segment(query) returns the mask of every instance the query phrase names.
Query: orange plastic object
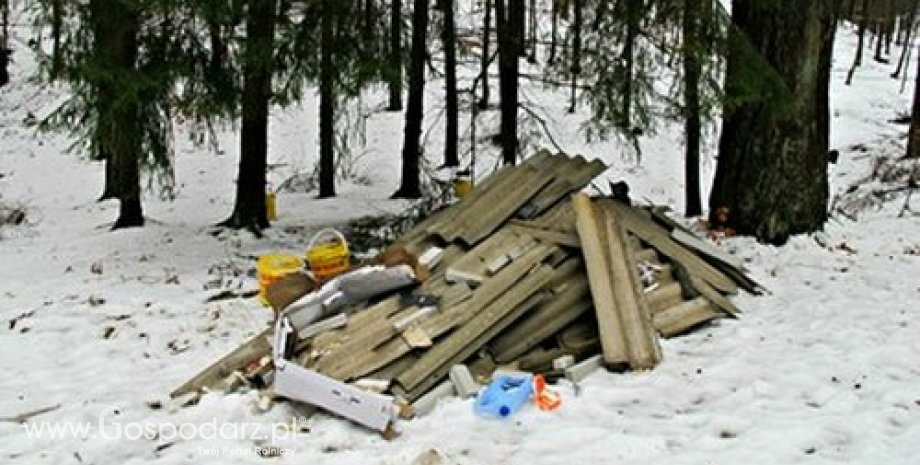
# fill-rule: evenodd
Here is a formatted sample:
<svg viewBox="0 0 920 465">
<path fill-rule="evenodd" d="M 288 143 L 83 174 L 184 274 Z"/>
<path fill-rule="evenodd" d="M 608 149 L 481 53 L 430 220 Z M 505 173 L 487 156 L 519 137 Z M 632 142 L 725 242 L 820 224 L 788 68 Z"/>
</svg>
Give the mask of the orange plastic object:
<svg viewBox="0 0 920 465">
<path fill-rule="evenodd" d="M 543 411 L 549 411 L 556 410 L 561 404 L 561 398 L 558 393 L 555 392 L 546 388 L 546 381 L 542 374 L 535 375 L 533 380 L 534 386 L 534 401 L 538 408 Z"/>
</svg>

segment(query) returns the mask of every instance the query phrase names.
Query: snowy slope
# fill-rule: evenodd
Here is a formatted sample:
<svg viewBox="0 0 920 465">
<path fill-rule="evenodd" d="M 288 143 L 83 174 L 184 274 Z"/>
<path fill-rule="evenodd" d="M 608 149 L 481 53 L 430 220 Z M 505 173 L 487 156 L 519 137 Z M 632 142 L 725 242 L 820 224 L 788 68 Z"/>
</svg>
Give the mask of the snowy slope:
<svg viewBox="0 0 920 465">
<path fill-rule="evenodd" d="M 0 329 L 0 463 L 47 464 L 84 463 L 264 463 L 250 448 L 263 444 L 246 436 L 220 439 L 108 439 L 119 431 L 130 436 L 132 425 L 261 424 L 290 422 L 301 414 L 285 403 L 264 414 L 256 413 L 254 393 L 205 397 L 199 405 L 181 410 L 148 408 L 147 401 L 163 400 L 173 388 L 266 325 L 268 313 L 252 299 L 204 303 L 205 298 L 223 288 L 253 288 L 252 257 L 269 250 L 301 250 L 315 227 L 366 213 L 398 210 L 406 204 L 383 200 L 397 185 L 402 117 L 377 113 L 368 120 L 368 147 L 354 168 L 372 183 L 343 183 L 338 199 L 318 201 L 309 194 L 282 194 L 279 200 L 280 220 L 263 240 L 243 234 L 210 235 L 207 228 L 231 211 L 237 152 L 234 134 L 223 135 L 221 155 L 191 146 L 182 132 L 177 160 L 178 199 L 166 203 L 149 194 L 144 200 L 150 222 L 144 229 L 107 232 L 118 205 L 93 201 L 101 188 L 102 167 L 64 152 L 69 142 L 59 136 L 38 135 L 21 123 L 29 112 L 40 113 L 60 97 L 59 90 L 39 88 L 20 79 L 33 66 L 24 55 L 17 55 L 16 82 L 0 90 L 0 202 L 26 207 L 28 226 L 0 228 L 0 316 L 10 324 Z M 665 362 L 653 372 L 621 375 L 595 373 L 578 388 L 560 383 L 564 406 L 551 414 L 528 408 L 504 423 L 475 417 L 469 401 L 447 400 L 428 417 L 398 425 L 403 435 L 392 442 L 335 418 L 320 414 L 306 421 L 309 432 L 276 442 L 294 453 L 271 460 L 277 463 L 406 464 L 428 449 L 436 449 L 447 464 L 791 464 L 800 463 L 913 464 L 920 450 L 920 308 L 920 256 L 906 252 L 920 248 L 920 217 L 896 218 L 900 202 L 864 214 L 858 223 L 839 218 L 828 223 L 825 249 L 810 237 L 797 237 L 780 249 L 737 238 L 723 245 L 741 256 L 772 294 L 737 298 L 745 316 L 664 343 Z M 851 31 L 840 32 L 833 78 L 833 145 L 842 151 L 841 163 L 831 170 L 835 192 L 869 173 L 872 155 L 900 153 L 905 128 L 887 122 L 910 107 L 911 85 L 902 94 L 889 69 L 866 59 L 851 89 L 841 85 L 856 42 Z M 585 143 L 575 129 L 584 115 L 565 115 L 565 100 L 533 90 L 565 150 L 603 158 L 613 166 L 604 176 L 629 180 L 636 196 L 682 208 L 681 139 L 676 129 L 644 141 L 643 165 L 629 163 L 615 143 Z M 316 151 L 315 101 L 309 98 L 302 108 L 276 113 L 272 122 L 271 161 L 285 164 L 273 178 L 311 170 Z M 9 417 L 58 406 L 27 421 L 30 426 L 92 423 L 85 437 L 36 438 Z M 435 130 L 428 144 L 429 154 L 436 159 L 441 136 Z M 436 108 L 440 82 L 430 85 L 428 103 Z M 851 149 L 855 143 L 869 147 L 866 153 Z"/>
</svg>

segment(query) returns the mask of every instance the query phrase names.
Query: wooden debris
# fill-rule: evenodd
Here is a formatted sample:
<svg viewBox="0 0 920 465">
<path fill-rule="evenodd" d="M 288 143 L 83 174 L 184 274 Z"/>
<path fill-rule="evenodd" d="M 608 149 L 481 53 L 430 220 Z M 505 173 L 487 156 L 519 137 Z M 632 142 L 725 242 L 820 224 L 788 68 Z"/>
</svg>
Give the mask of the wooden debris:
<svg viewBox="0 0 920 465">
<path fill-rule="evenodd" d="M 425 273 L 410 287 L 366 296 L 372 303 L 353 301 L 331 308 L 326 320 L 295 325 L 298 334 L 288 331 L 282 319 L 278 338 L 281 366 L 269 343 L 268 329 L 173 391 L 178 400 L 194 402 L 202 392 L 247 385 L 311 403 L 389 435 L 396 435 L 392 421 L 429 412 L 443 396 L 471 396 L 499 370 L 525 370 L 549 376 L 564 376 L 577 385 L 586 375 L 600 367 L 650 369 L 662 358 L 657 336 L 675 337 L 724 314 L 736 316 L 741 312 L 726 295 L 754 287 L 737 260 L 660 217 L 661 213 L 576 193 L 605 168 L 602 163 L 542 152 L 517 166 L 503 167 L 476 187 L 470 196 L 424 220 L 397 241 L 382 257 Z M 270 407 L 274 395 L 265 397 Z"/>
</svg>

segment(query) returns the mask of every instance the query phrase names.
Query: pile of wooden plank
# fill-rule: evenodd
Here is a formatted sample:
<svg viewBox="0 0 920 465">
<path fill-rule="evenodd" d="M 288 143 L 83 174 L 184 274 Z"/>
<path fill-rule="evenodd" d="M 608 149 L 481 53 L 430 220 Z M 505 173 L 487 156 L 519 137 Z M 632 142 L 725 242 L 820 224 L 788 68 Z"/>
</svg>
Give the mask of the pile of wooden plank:
<svg viewBox="0 0 920 465">
<path fill-rule="evenodd" d="M 742 288 L 755 293 L 760 290 L 736 260 L 672 222 L 658 210 L 634 207 L 613 199 L 592 199 L 579 192 L 606 168 L 601 162 L 541 152 L 518 166 L 504 167 L 489 177 L 467 197 L 423 221 L 395 244 L 422 258 L 431 275 L 418 286 L 348 310 L 339 325 L 298 341 L 291 362 L 340 382 L 369 387 L 392 396 L 395 401 L 425 411 L 432 398 L 445 393 L 474 394 L 477 381 L 486 381 L 497 368 L 542 372 L 550 377 L 581 372 L 576 364 L 584 361 L 614 370 L 650 370 L 663 358 L 658 338 L 677 336 L 718 317 L 736 317 L 740 312 L 728 298 Z M 174 391 L 174 396 L 238 386 L 240 380 L 257 378 L 271 384 L 270 344 L 263 333 Z"/>
</svg>

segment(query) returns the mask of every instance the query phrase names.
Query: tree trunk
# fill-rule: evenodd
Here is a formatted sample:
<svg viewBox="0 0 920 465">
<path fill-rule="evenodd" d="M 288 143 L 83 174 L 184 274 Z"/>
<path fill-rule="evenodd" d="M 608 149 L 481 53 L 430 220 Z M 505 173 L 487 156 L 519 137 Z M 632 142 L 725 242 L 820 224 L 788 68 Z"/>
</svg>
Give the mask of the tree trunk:
<svg viewBox="0 0 920 465">
<path fill-rule="evenodd" d="M 489 105 L 490 95 L 490 88 L 488 72 L 489 65 L 491 61 L 490 56 L 491 28 L 493 3 L 492 0 L 485 0 L 485 4 L 483 30 L 481 64 L 481 70 L 480 79 L 482 83 L 483 89 L 481 97 L 478 103 L 478 107 L 483 110 L 487 109 Z"/>
<path fill-rule="evenodd" d="M 244 77 L 242 99 L 242 114 L 240 159 L 234 210 L 229 219 L 223 224 L 236 229 L 246 228 L 256 233 L 270 225 L 267 219 L 265 198 L 269 104 L 271 93 L 271 82 L 273 70 L 272 61 L 277 4 L 277 0 L 248 0 L 249 9 L 246 21 L 246 34 L 243 69 Z"/>
<path fill-rule="evenodd" d="M 52 17 L 51 32 L 53 44 L 52 47 L 52 56 L 51 79 L 57 79 L 63 71 L 64 65 L 63 61 L 62 36 L 64 10 L 63 0 L 52 0 Z"/>
<path fill-rule="evenodd" d="M 627 24 L 626 35 L 623 47 L 623 61 L 625 69 L 624 77 L 621 90 L 622 96 L 622 110 L 620 126 L 625 130 L 629 130 L 631 125 L 631 118 L 633 95 L 634 91 L 635 47 L 639 32 L 639 23 L 641 19 L 641 12 L 643 4 L 642 0 L 625 0 L 627 10 L 626 15 Z"/>
<path fill-rule="evenodd" d="M 917 59 L 917 73 L 915 79 L 915 91 L 913 101 L 912 115 L 905 158 L 920 159 L 920 59 Z"/>
<path fill-rule="evenodd" d="M 685 121 L 686 150 L 685 157 L 685 216 L 690 217 L 702 215 L 702 209 L 700 187 L 700 159 L 701 115 L 699 86 L 702 69 L 700 56 L 702 50 L 699 15 L 703 6 L 702 2 L 707 0 L 685 0 L 682 26 L 684 38 L 683 49 L 684 75 Z"/>
<path fill-rule="evenodd" d="M 404 144 L 402 154 L 402 165 L 401 184 L 399 188 L 391 197 L 395 198 L 418 198 L 422 196 L 420 181 L 420 172 L 421 152 L 420 141 L 424 112 L 425 63 L 427 50 L 426 45 L 426 40 L 428 25 L 428 0 L 414 0 L 412 27 L 412 39 L 410 55 L 409 80 L 409 88 L 404 135 Z"/>
<path fill-rule="evenodd" d="M 559 13 L 557 5 L 557 1 L 553 0 L 551 3 L 551 32 L 549 53 L 547 61 L 548 65 L 554 65 L 556 58 L 556 52 L 558 36 L 558 31 Z"/>
<path fill-rule="evenodd" d="M 767 243 L 782 244 L 793 234 L 812 232 L 821 229 L 826 220 L 828 195 L 827 160 L 828 84 L 835 23 L 833 0 L 806 2 L 791 0 L 768 2 L 750 0 L 734 2 L 732 12 L 733 34 L 742 34 L 787 85 L 789 96 L 763 96 L 758 100 L 749 100 L 725 111 L 714 187 L 710 199 L 710 212 L 724 206 L 729 209 L 728 223 L 740 234 L 750 234 Z M 759 66 L 755 60 L 739 56 L 740 37 L 735 37 L 729 54 L 726 75 L 726 89 L 731 92 L 744 86 L 737 81 L 760 71 L 746 67 Z"/>
<path fill-rule="evenodd" d="M 898 79 L 905 64 L 906 58 L 911 47 L 910 45 L 915 17 L 916 11 L 920 3 L 915 0 L 909 12 L 906 16 L 905 24 L 902 28 L 904 31 L 903 45 L 899 60 L 895 70 L 891 75 L 892 78 Z"/>
<path fill-rule="evenodd" d="M 867 27 L 867 20 L 869 0 L 863 0 L 862 2 L 861 15 L 858 30 L 858 38 L 857 47 L 853 63 L 848 73 L 845 81 L 845 85 L 851 85 L 855 70 L 861 65 L 864 43 L 865 34 Z"/>
<path fill-rule="evenodd" d="M 388 62 L 388 69 L 389 111 L 400 111 L 403 109 L 402 102 L 402 82 L 403 78 L 402 67 L 403 54 L 402 41 L 402 0 L 392 0 L 390 16 L 390 42 Z"/>
<path fill-rule="evenodd" d="M 458 119 L 459 110 L 456 68 L 456 45 L 454 15 L 454 0 L 439 0 L 443 21 L 441 36 L 445 59 L 445 78 L 446 128 L 444 154 L 444 166 L 451 167 L 459 166 L 458 147 L 459 124 Z"/>
<path fill-rule="evenodd" d="M 518 139 L 517 132 L 518 90 L 519 58 L 521 54 L 523 36 L 519 30 L 515 30 L 515 25 L 519 25 L 524 17 L 524 0 L 495 0 L 496 5 L 500 72 L 501 113 L 500 134 L 503 162 L 507 165 L 514 165 L 517 160 Z"/>
<path fill-rule="evenodd" d="M 528 59 L 528 63 L 535 64 L 537 61 L 537 42 L 538 26 L 537 4 L 536 0 L 530 0 L 530 5 L 528 10 L 529 26 L 528 44 L 527 49 L 529 50 Z"/>
<path fill-rule="evenodd" d="M 319 124 L 320 150 L 319 189 L 319 198 L 335 197 L 335 165 L 334 142 L 335 130 L 334 126 L 335 110 L 335 97 L 334 80 L 335 72 L 333 60 L 335 46 L 334 41 L 334 28 L 337 5 L 337 0 L 323 0 L 322 6 L 323 10 L 321 21 L 321 57 L 319 89 L 320 93 Z"/>
<path fill-rule="evenodd" d="M 0 31 L 0 87 L 4 86 L 9 83 L 10 78 L 8 68 L 10 61 L 11 50 L 9 46 L 9 0 L 2 0 L 0 3 L 0 11 L 2 26 L 2 31 Z"/>
<path fill-rule="evenodd" d="M 138 37 L 140 26 L 139 12 L 129 4 L 118 2 L 114 4 L 94 0 L 89 3 L 89 18 L 92 35 L 92 60 L 95 66 L 106 66 L 107 74 L 91 77 L 95 95 L 94 111 L 96 115 L 93 135 L 96 148 L 105 161 L 105 177 L 104 198 L 118 199 L 120 205 L 119 214 L 112 229 L 143 226 L 144 222 L 140 191 L 139 155 L 140 147 L 139 101 L 132 94 L 131 84 L 137 74 Z"/>
<path fill-rule="evenodd" d="M 573 22 L 572 63 L 570 69 L 571 74 L 570 93 L 570 106 L 568 110 L 569 113 L 574 113 L 577 106 L 577 82 L 582 70 L 581 66 L 582 38 L 583 21 L 582 0 L 573 0 L 572 7 L 574 11 L 573 18 Z"/>
<path fill-rule="evenodd" d="M 876 47 L 874 59 L 876 62 L 883 63 L 887 63 L 887 61 L 883 55 L 887 45 L 890 52 L 889 40 L 890 34 L 889 26 L 891 11 L 891 7 L 890 0 L 880 0 L 883 4 L 881 10 L 881 16 L 877 19 L 876 32 Z"/>
</svg>

